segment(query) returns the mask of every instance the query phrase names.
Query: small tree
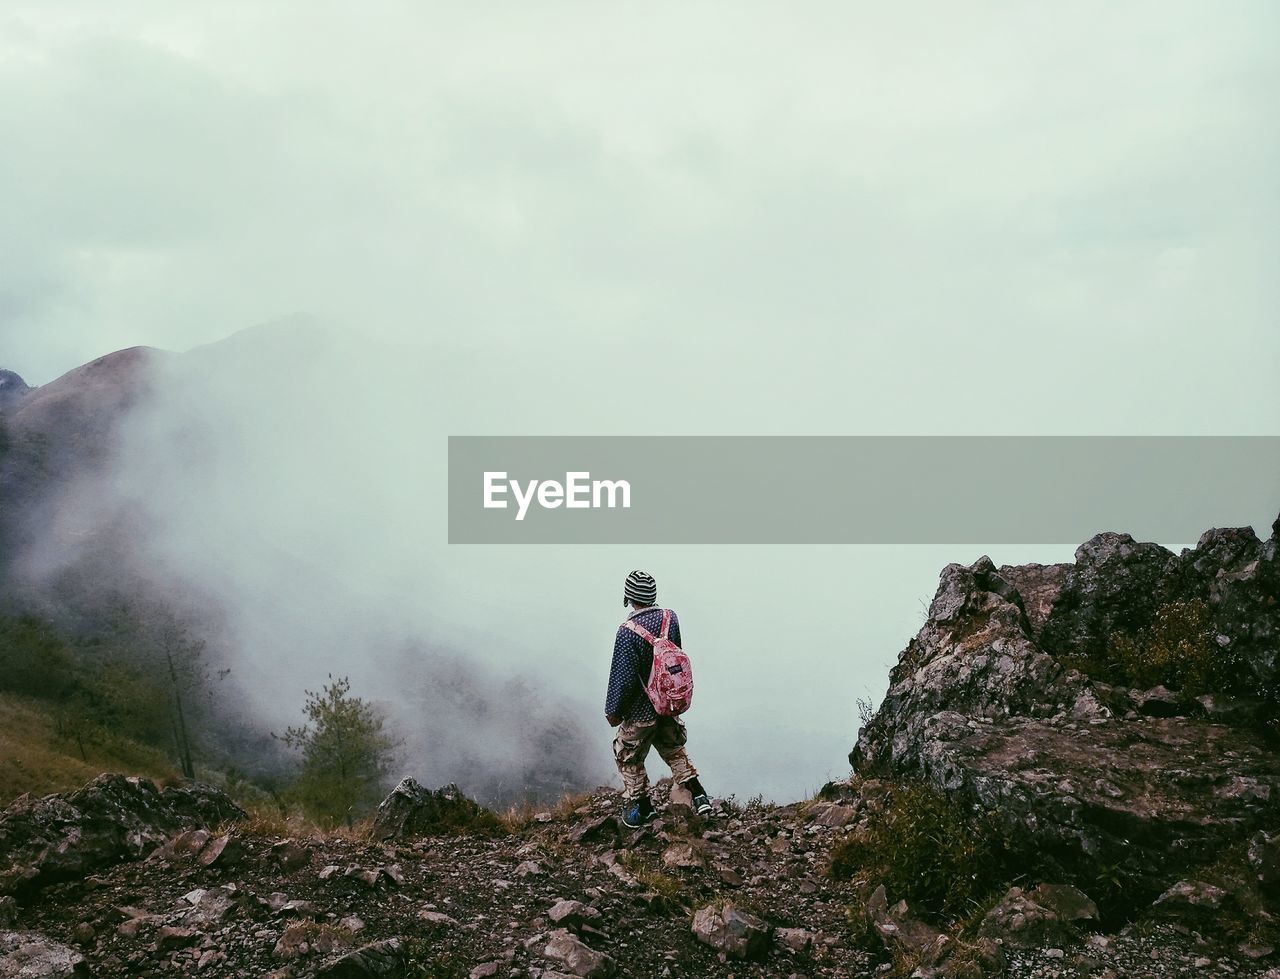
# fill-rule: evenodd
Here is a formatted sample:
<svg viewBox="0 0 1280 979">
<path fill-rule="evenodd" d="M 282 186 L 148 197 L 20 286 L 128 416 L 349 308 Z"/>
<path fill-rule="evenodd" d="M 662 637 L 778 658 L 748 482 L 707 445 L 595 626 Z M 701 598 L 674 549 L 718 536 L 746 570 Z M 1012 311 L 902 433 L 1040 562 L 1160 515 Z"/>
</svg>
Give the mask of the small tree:
<svg viewBox="0 0 1280 979">
<path fill-rule="evenodd" d="M 212 679 L 223 680 L 231 671 L 225 668 L 215 669 L 208 661 L 205 641 L 195 637 L 184 619 L 175 611 L 161 602 L 140 600 L 133 602 L 119 600 L 113 610 L 115 633 L 112 644 L 123 653 L 115 660 L 147 678 L 156 686 L 163 687 L 167 703 L 169 736 L 174 754 L 185 777 L 195 778 L 195 752 L 199 730 L 212 695 Z"/>
<path fill-rule="evenodd" d="M 336 680 L 330 673 L 329 681 L 320 692 L 307 690 L 304 710 L 309 722 L 299 727 L 290 726 L 281 738 L 287 745 L 303 752 L 303 769 L 295 789 L 303 804 L 316 818 L 331 824 L 344 820 L 350 828 L 355 812 L 365 810 L 377 802 L 388 772 L 396 744 L 383 733 L 385 719 L 375 707 L 362 699 L 350 695 L 350 682 L 346 676 Z"/>
</svg>

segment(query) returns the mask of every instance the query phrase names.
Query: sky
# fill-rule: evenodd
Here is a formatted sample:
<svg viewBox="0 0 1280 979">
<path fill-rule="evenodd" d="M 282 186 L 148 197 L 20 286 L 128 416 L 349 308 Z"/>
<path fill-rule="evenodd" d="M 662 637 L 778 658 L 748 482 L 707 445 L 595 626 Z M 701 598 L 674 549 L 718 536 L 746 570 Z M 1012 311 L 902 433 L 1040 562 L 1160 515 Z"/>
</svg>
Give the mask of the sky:
<svg viewBox="0 0 1280 979">
<path fill-rule="evenodd" d="M 288 595 L 328 588 L 336 552 L 350 573 L 327 606 L 423 631 L 493 669 L 547 673 L 595 725 L 623 575 L 645 566 L 683 617 L 700 678 L 690 746 L 715 790 L 792 797 L 842 773 L 856 730 L 855 696 L 880 696 L 888 667 L 918 626 L 942 564 L 979 556 L 942 548 L 460 548 L 445 544 L 441 480 L 446 434 L 1273 434 L 1279 430 L 1280 136 L 1271 112 L 1280 81 L 1280 8 L 1269 2 L 1006 3 L 652 4 L 631 8 L 583 4 L 17 3 L 0 12 L 0 363 L 39 385 L 107 351 L 142 343 L 180 352 L 225 340 L 218 371 L 183 376 L 183 404 L 228 419 L 219 464 L 149 480 L 166 462 L 146 436 L 179 408 L 138 420 L 125 485 L 153 508 L 161 531 L 150 546 L 242 611 L 245 668 L 263 668 L 260 644 L 316 624 L 317 612 L 266 615 L 233 584 L 250 567 L 258 589 Z M 349 650 L 316 644 L 289 662 L 289 683 L 350 664 Z M 1069 560 L 1074 543 L 989 551 L 996 561 Z M 394 700 L 396 678 L 372 661 L 356 680 Z M 267 535 L 315 573 L 304 576 L 252 543 Z M 801 665 L 776 684 L 768 677 L 775 640 Z M 262 685 L 263 711 L 280 702 L 281 679 Z M 326 342 L 296 332 L 295 323 L 324 323 Z M 216 545 L 234 531 L 246 546 L 227 554 Z M 193 500 L 223 521 L 192 521 Z"/>
</svg>

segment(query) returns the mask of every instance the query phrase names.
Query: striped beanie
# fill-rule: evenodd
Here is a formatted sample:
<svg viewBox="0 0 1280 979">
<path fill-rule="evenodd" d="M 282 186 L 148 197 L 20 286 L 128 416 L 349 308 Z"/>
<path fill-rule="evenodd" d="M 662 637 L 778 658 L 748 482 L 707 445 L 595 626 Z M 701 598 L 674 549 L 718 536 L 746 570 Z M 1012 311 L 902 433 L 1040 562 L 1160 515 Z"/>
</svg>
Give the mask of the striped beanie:
<svg viewBox="0 0 1280 979">
<path fill-rule="evenodd" d="M 652 605 L 656 603 L 657 597 L 657 588 L 655 579 L 651 575 L 639 570 L 634 570 L 626 577 L 624 585 L 624 606 L 631 601 L 641 605 Z"/>
</svg>

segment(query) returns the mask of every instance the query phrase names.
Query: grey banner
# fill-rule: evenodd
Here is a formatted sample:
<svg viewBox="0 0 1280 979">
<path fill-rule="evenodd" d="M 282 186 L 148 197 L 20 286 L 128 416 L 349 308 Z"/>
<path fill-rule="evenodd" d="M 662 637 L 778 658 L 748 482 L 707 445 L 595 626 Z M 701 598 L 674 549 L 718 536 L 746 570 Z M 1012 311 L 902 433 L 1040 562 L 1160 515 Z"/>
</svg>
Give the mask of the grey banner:
<svg viewBox="0 0 1280 979">
<path fill-rule="evenodd" d="M 1163 542 L 1192 541 L 1208 526 L 1269 524 L 1280 508 L 1280 436 L 1103 437 L 939 436 L 755 437 L 450 436 L 449 441 L 449 541 L 453 544 L 1076 544 L 1105 529 Z"/>
</svg>

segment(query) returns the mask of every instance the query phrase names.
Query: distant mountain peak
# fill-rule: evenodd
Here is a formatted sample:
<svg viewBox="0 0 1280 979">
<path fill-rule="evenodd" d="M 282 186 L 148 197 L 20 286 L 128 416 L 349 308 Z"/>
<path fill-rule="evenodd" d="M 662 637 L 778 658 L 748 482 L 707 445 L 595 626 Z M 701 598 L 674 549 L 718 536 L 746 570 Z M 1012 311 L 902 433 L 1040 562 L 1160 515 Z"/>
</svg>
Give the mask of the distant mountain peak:
<svg viewBox="0 0 1280 979">
<path fill-rule="evenodd" d="M 29 393 L 33 389 L 15 372 L 0 368 L 0 410 L 3 410 L 15 404 Z"/>
</svg>

